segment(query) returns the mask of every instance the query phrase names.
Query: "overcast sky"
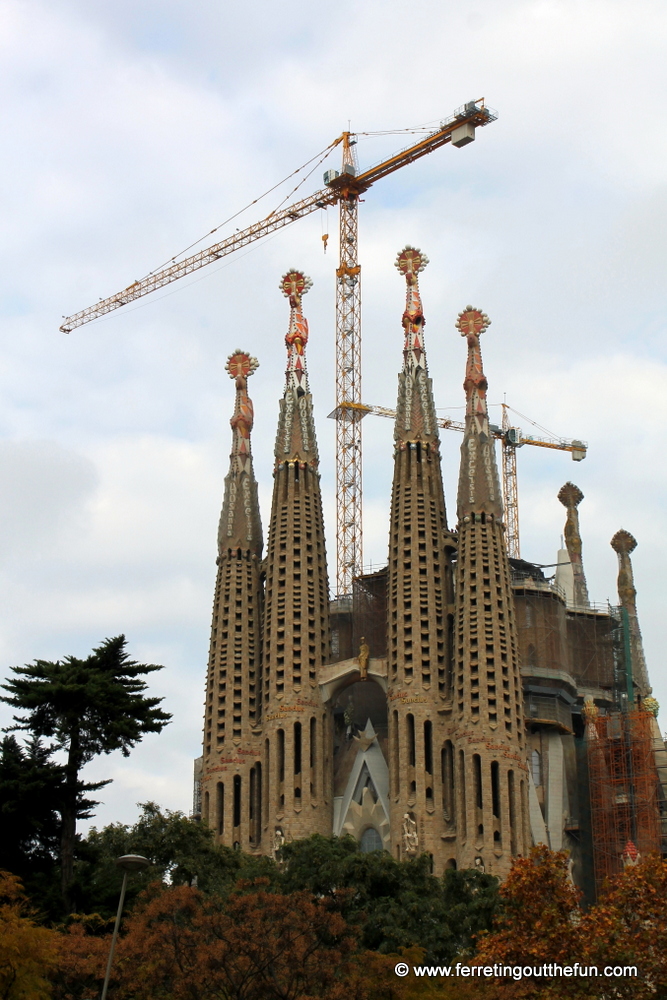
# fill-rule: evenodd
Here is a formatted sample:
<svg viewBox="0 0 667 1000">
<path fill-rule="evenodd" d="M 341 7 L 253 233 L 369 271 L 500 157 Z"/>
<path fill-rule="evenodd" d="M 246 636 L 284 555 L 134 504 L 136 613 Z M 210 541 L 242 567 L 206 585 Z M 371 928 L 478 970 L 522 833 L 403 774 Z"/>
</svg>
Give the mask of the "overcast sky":
<svg viewBox="0 0 667 1000">
<path fill-rule="evenodd" d="M 200 753 L 203 697 L 222 484 L 228 461 L 233 387 L 222 367 L 237 346 L 256 354 L 261 366 L 250 383 L 256 415 L 253 445 L 266 526 L 278 397 L 282 391 L 288 306 L 277 288 L 281 274 L 296 265 L 315 281 L 303 305 L 312 330 L 308 354 L 321 454 L 331 576 L 334 572 L 334 423 L 325 418 L 334 406 L 334 273 L 337 251 L 336 210 L 310 216 L 266 241 L 67 336 L 57 332 L 61 318 L 115 292 L 187 247 L 328 145 L 348 125 L 362 133 L 436 123 L 466 101 L 484 96 L 500 117 L 463 150 L 447 146 L 369 189 L 360 211 L 365 401 L 392 407 L 401 360 L 404 284 L 391 265 L 406 242 L 423 248 L 431 261 L 421 280 L 430 368 L 440 412 L 460 418 L 466 345 L 453 327 L 458 311 L 471 302 L 493 320 L 482 345 L 492 404 L 503 400 L 558 435 L 588 441 L 589 457 L 575 466 L 568 454 L 526 447 L 518 452 L 522 556 L 540 563 L 554 563 L 565 516 L 555 494 L 571 478 L 586 494 L 580 512 L 590 599 L 615 602 L 617 563 L 608 540 L 622 526 L 639 540 L 634 559 L 640 618 L 655 695 L 667 707 L 665 584 L 667 565 L 665 434 L 667 387 L 665 268 L 667 261 L 666 6 L 656 0 L 341 1 L 335 4 L 161 0 L 0 0 L 0 179 L 2 260 L 0 291 L 0 673 L 38 657 L 85 656 L 102 638 L 124 632 L 134 657 L 166 666 L 150 683 L 175 718 L 162 735 L 148 738 L 128 759 L 108 757 L 88 767 L 89 778 L 113 776 L 95 822 L 133 821 L 137 802 L 153 799 L 170 808 L 191 809 L 192 759 Z M 390 421 L 365 419 L 365 564 L 379 566 L 386 558 L 392 453 Z M 454 522 L 460 436 L 444 431 L 443 464 L 450 522 Z M 410 136 L 364 137 L 357 147 L 362 168 L 408 143 Z M 220 232 L 248 225 L 275 206 L 276 194 Z M 319 169 L 299 191 L 304 196 L 322 185 Z M 320 236 L 331 233 L 327 255 Z"/>
</svg>

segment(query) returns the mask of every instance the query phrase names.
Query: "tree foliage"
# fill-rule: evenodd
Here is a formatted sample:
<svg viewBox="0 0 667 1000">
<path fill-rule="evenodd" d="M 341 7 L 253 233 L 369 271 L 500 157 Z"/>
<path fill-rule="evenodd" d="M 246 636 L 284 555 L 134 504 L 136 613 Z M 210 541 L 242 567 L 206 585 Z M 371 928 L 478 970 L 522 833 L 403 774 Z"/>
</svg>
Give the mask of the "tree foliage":
<svg viewBox="0 0 667 1000">
<path fill-rule="evenodd" d="M 153 802 L 141 804 L 141 814 L 134 825 L 112 824 L 100 830 L 92 828 L 87 837 L 78 844 L 73 893 L 79 911 L 111 916 L 115 913 L 122 876 L 114 862 L 117 857 L 131 853 L 142 855 L 151 861 L 150 867 L 132 876 L 128 884 L 126 908 L 130 909 L 140 892 L 156 879 L 168 885 L 195 885 L 204 892 L 227 896 L 240 878 L 251 880 L 262 876 L 275 882 L 278 870 L 271 859 L 249 855 L 216 844 L 211 829 L 177 811 L 163 810 Z"/>
<path fill-rule="evenodd" d="M 66 756 L 60 793 L 61 835 L 60 853 L 63 899 L 67 908 L 71 903 L 70 890 L 73 879 L 77 813 L 80 815 L 82 793 L 99 789 L 105 782 L 85 785 L 80 778 L 83 767 L 96 756 L 119 750 L 126 756 L 146 732 L 160 732 L 171 717 L 158 707 L 162 699 L 145 697 L 146 685 L 142 677 L 162 667 L 152 664 L 141 664 L 128 657 L 125 636 L 106 639 L 86 660 L 69 656 L 60 661 L 35 660 L 32 664 L 12 668 L 14 676 L 2 687 L 9 694 L 1 699 L 19 711 L 14 717 L 15 729 L 28 731 L 35 737 L 52 739 L 56 748 L 63 750 Z"/>
<path fill-rule="evenodd" d="M 28 907 L 20 881 L 16 876 L 0 870 L 0 999 L 5 1000 L 46 1000 L 50 993 L 48 976 L 56 963 L 56 937 L 54 933 L 36 924 L 32 910 Z"/>
<path fill-rule="evenodd" d="M 637 965 L 641 974 L 638 979 L 614 980 L 615 997 L 628 997 L 637 1000 L 667 996 L 667 861 L 656 857 L 649 857 L 637 866 L 631 867 L 609 882 L 598 904 L 587 913 L 581 923 L 586 962 L 601 967 L 608 964 L 619 966 Z"/>
<path fill-rule="evenodd" d="M 354 946 L 354 939 L 340 914 L 334 913 L 328 901 L 315 899 L 307 893 L 279 894 L 267 892 L 265 885 L 255 883 L 253 893 L 234 893 L 225 901 L 190 886 L 165 888 L 154 884 L 143 896 L 127 922 L 125 934 L 119 944 L 113 974 L 113 994 L 120 1000 L 165 1000 L 304 1000 L 315 997 L 324 1000 L 346 1000 L 345 975 Z M 82 926 L 61 937 L 61 972 L 55 984 L 54 1000 L 79 1000 L 83 996 L 82 979 L 92 996 L 100 988 L 104 973 L 104 953 L 95 942 L 91 946 Z"/>
<path fill-rule="evenodd" d="M 51 753 L 35 735 L 23 747 L 13 735 L 7 735 L 0 744 L 0 866 L 23 879 L 38 874 L 52 874 L 57 855 L 60 831 L 59 796 L 63 777 L 61 768 L 51 760 Z"/>
<path fill-rule="evenodd" d="M 611 879 L 597 903 L 584 913 L 579 907 L 579 892 L 568 880 L 566 852 L 553 853 L 542 845 L 533 849 L 530 858 L 517 859 L 508 878 L 501 888 L 503 906 L 490 933 L 482 937 L 474 961 L 479 964 L 540 965 L 554 963 L 597 967 L 599 976 L 545 979 L 538 978 L 492 984 L 494 1000 L 565 998 L 630 998 L 634 1000 L 667 997 L 667 861 L 653 857 Z M 606 966 L 619 967 L 637 966 L 639 976 L 603 978 L 602 972 Z M 479 996 L 486 996 L 481 983 Z"/>
<path fill-rule="evenodd" d="M 283 849 L 284 869 L 281 879 L 283 891 L 304 890 L 336 900 L 344 917 L 359 928 L 360 941 L 365 948 L 386 953 L 395 953 L 401 948 L 418 946 L 424 949 L 427 961 L 442 963 L 450 960 L 462 949 L 470 947 L 474 936 L 489 928 L 499 904 L 497 878 L 474 871 L 447 871 L 442 879 L 435 878 L 430 872 L 430 858 L 426 855 L 401 862 L 395 860 L 386 852 L 361 853 L 354 838 L 326 838 L 316 835 L 308 839 L 285 845 Z"/>
</svg>

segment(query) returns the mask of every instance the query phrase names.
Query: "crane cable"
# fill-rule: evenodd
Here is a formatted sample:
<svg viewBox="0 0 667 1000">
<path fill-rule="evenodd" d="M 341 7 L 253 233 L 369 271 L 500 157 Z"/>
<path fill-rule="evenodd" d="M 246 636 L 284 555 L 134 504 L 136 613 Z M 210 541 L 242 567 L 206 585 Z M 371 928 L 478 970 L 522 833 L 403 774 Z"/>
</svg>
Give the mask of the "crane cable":
<svg viewBox="0 0 667 1000">
<path fill-rule="evenodd" d="M 249 209 L 274 191 L 312 163 L 314 159 L 318 161 L 308 173 L 304 176 L 300 182 L 270 214 L 274 214 L 291 194 L 299 188 L 338 143 L 338 138 L 316 154 L 298 168 L 289 174 L 266 191 L 194 242 L 172 257 L 148 272 L 146 277 L 150 277 L 158 271 L 177 261 L 177 259 Z"/>
</svg>

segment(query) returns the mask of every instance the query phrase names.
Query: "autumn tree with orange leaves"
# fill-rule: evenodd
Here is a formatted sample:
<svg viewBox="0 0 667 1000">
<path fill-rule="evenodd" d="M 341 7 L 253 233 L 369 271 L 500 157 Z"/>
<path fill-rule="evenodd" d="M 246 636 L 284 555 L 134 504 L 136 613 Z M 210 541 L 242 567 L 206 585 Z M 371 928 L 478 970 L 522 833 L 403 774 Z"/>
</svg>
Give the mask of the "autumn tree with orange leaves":
<svg viewBox="0 0 667 1000">
<path fill-rule="evenodd" d="M 425 963 L 425 949 L 412 946 L 393 956 L 365 950 L 359 928 L 344 921 L 339 900 L 302 891 L 281 894 L 267 891 L 266 882 L 240 883 L 237 892 L 224 899 L 187 886 L 169 888 L 156 884 L 143 894 L 124 927 L 113 975 L 111 1000 L 278 1000 L 520 1000 L 565 1000 L 571 998 L 662 1000 L 667 997 L 667 862 L 653 857 L 611 880 L 597 905 L 583 913 L 579 905 L 579 893 L 569 880 L 566 852 L 555 853 L 540 845 L 526 858 L 518 858 L 501 889 L 503 905 L 490 932 L 478 935 L 476 948 L 455 958 L 468 965 L 541 966 L 550 964 L 596 966 L 638 966 L 638 978 L 531 977 L 518 979 L 487 979 L 483 978 L 395 976 L 394 966 L 400 959 L 411 967 Z M 53 980 L 53 1000 L 93 1000 L 100 994 L 109 936 L 99 937 L 91 921 L 76 921 L 59 945 L 59 969 Z"/>
<path fill-rule="evenodd" d="M 314 998 L 325 1000 L 348 1000 L 344 977 L 355 944 L 352 932 L 340 914 L 332 911 L 331 905 L 302 892 L 284 895 L 267 892 L 262 884 L 254 891 L 235 894 L 225 901 L 188 886 L 166 889 L 156 886 L 143 897 L 127 921 L 114 964 L 111 994 L 115 1000 L 129 1000 L 138 996 L 145 1000 L 295 1000 Z M 91 940 L 80 926 L 63 938 L 63 966 L 69 967 L 69 975 L 61 972 L 53 1000 L 79 1000 L 96 995 L 104 973 L 104 955 L 97 940 Z"/>
<path fill-rule="evenodd" d="M 50 993 L 48 975 L 54 966 L 56 959 L 55 947 L 56 935 L 51 931 L 38 925 L 35 920 L 35 914 L 29 906 L 18 878 L 4 871 L 0 871 L 0 999 L 5 1000 L 46 1000 Z"/>
</svg>

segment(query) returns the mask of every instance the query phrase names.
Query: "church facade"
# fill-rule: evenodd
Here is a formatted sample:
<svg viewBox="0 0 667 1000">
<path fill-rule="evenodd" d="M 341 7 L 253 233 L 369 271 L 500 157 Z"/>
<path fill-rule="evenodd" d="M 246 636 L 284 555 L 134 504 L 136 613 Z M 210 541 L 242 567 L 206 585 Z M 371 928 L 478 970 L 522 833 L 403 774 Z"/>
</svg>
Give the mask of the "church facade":
<svg viewBox="0 0 667 1000">
<path fill-rule="evenodd" d="M 394 435 L 394 461 L 387 567 L 355 580 L 353 595 L 330 600 L 316 437 L 306 361 L 308 327 L 302 308 L 310 282 L 300 271 L 287 272 L 280 286 L 290 305 L 285 389 L 280 404 L 274 456 L 274 486 L 265 555 L 250 443 L 254 415 L 247 384 L 258 362 L 240 349 L 226 363 L 236 389 L 231 455 L 218 534 L 217 571 L 206 692 L 203 755 L 196 763 L 195 811 L 226 846 L 278 857 L 284 842 L 312 835 L 353 835 L 364 851 L 383 849 L 400 860 L 428 852 L 437 875 L 447 868 L 476 867 L 504 878 L 514 858 L 538 842 L 570 849 L 576 881 L 592 883 L 596 812 L 587 790 L 586 721 L 593 708 L 604 716 L 645 701 L 651 714 L 656 816 L 660 814 L 665 752 L 655 721 L 637 617 L 630 554 L 635 542 L 627 532 L 618 532 L 612 543 L 619 559 L 620 609 L 593 608 L 586 589 L 577 508 L 584 495 L 570 482 L 557 495 L 567 510 L 565 540 L 555 577 L 548 581 L 539 565 L 508 559 L 494 437 L 489 421 L 480 339 L 490 322 L 485 313 L 468 305 L 455 322 L 467 349 L 464 385 L 466 407 L 455 524 L 448 523 L 441 471 L 438 425 L 427 361 L 419 275 L 429 261 L 418 249 L 406 246 L 395 263 L 407 289 Z"/>
</svg>

